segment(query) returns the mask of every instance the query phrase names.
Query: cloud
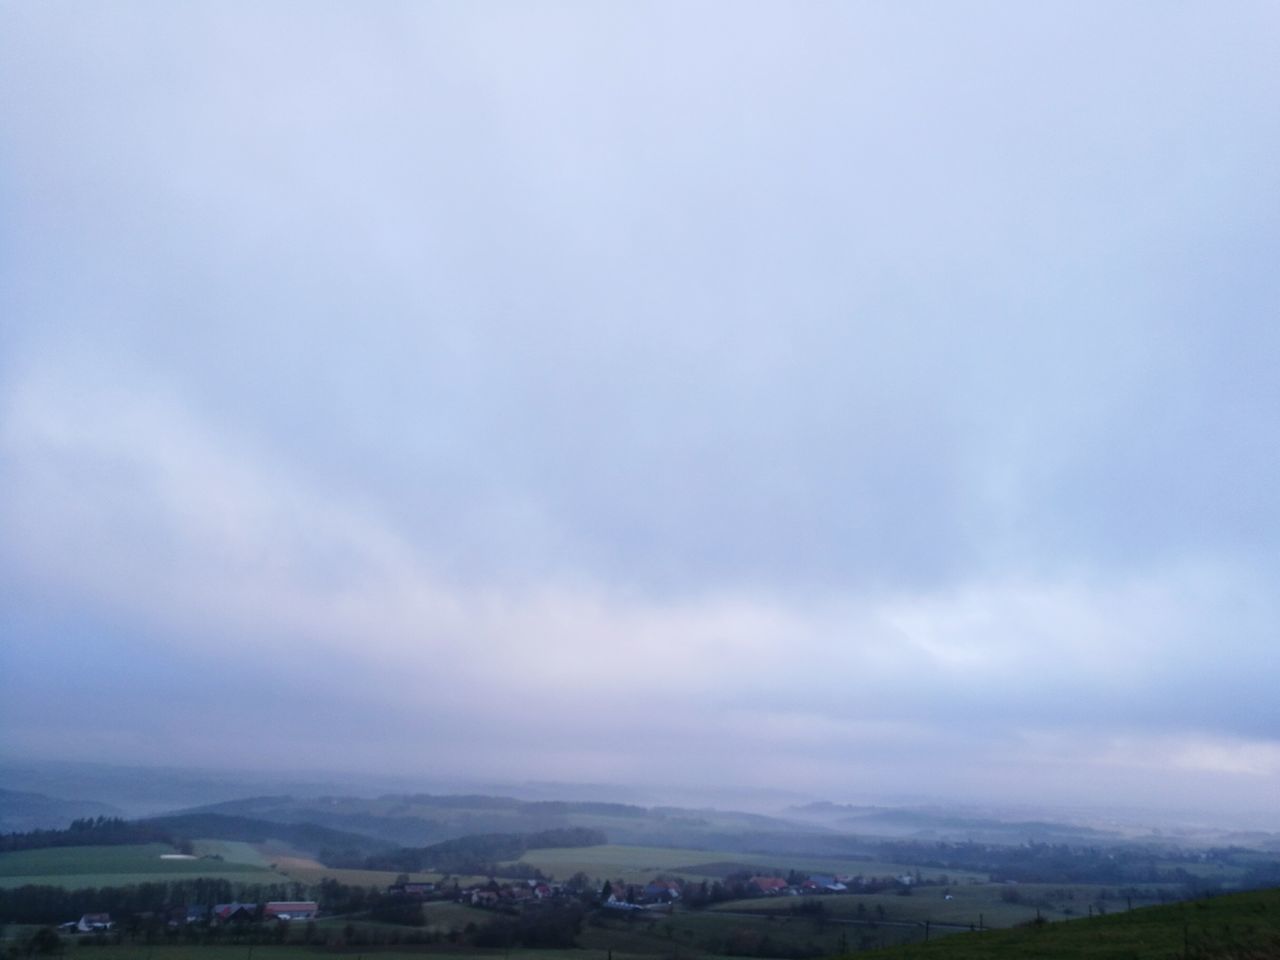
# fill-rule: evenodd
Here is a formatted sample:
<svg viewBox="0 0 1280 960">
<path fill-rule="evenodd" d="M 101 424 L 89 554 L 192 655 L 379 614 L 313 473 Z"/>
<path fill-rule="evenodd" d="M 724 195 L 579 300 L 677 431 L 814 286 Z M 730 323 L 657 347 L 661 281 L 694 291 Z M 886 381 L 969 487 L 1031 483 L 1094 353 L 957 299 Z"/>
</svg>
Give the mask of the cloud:
<svg viewBox="0 0 1280 960">
<path fill-rule="evenodd" d="M 831 597 L 802 604 L 721 591 L 664 599 L 621 591 L 606 581 L 547 579 L 518 587 L 451 580 L 439 572 L 431 543 L 409 543 L 373 506 L 343 499 L 315 478 L 194 414 L 180 396 L 140 374 L 53 365 L 31 368 L 5 394 L 0 465 L 6 479 L 4 564 L 16 578 L 86 612 L 135 626 L 136 637 L 45 639 L 66 648 L 45 656 L 138 662 L 128 686 L 154 706 L 191 681 L 145 665 L 158 656 L 193 667 L 202 682 L 228 688 L 246 663 L 260 675 L 234 698 L 253 726 L 278 724 L 292 703 L 320 697 L 334 706 L 324 726 L 333 744 L 347 743 L 367 763 L 392 762 L 401 741 L 371 716 L 402 730 L 434 731 L 416 764 L 479 776 L 491 761 L 514 773 L 571 777 L 584 768 L 634 781 L 649 775 L 676 782 L 695 768 L 765 787 L 772 776 L 815 789 L 848 789 L 853 783 L 919 783 L 927 768 L 956 784 L 1056 754 L 1067 767 L 1113 764 L 1119 748 L 1082 751 L 1072 737 L 1155 745 L 1175 770 L 1231 772 L 1266 784 L 1276 780 L 1268 745 L 1278 733 L 1266 719 L 1267 688 L 1275 663 L 1264 638 L 1273 613 L 1266 604 L 1233 622 L 1233 637 L 1213 637 L 1218 610 L 1257 597 L 1239 570 L 1155 570 L 1127 580 L 979 581 L 938 591 Z M 136 746 L 139 716 L 127 711 L 117 733 L 98 732 L 125 754 Z M 184 708 L 220 726 L 226 705 L 197 696 Z M 110 711 L 112 696 L 98 691 L 78 719 Z M 290 754 L 299 738 L 281 729 L 269 751 Z M 18 674 L 50 668 L 15 658 Z M 9 707 L 24 721 L 37 701 Z"/>
<path fill-rule="evenodd" d="M 1242 796 L 1269 783 L 1277 541 L 1276 296 L 1276 49 L 1273 10 L 1104 11 L 1064 6 L 931 12 L 835 7 L 598 8 L 575 4 L 466 11 L 395 4 L 376 13 L 145 6 L 64 16 L 54 7 L 4 9 L 0 45 L 3 135 L 0 331 L 0 556 L 23 649 L 8 652 L 10 727 L 53 747 L 85 731 L 136 752 L 146 712 L 120 708 L 132 683 L 204 731 L 273 729 L 262 750 L 295 760 L 298 739 L 279 718 L 300 713 L 371 766 L 399 762 L 380 730 L 435 731 L 415 763 L 578 775 L 581 770 L 804 782 L 1017 783 L 1023 774 L 1066 791 L 1082 769 L 1133 795 L 1152 792 L 1115 757 L 1163 756 L 1185 776 L 1227 776 Z M 57 731 L 32 719 L 56 690 L 74 707 Z M 97 686 L 89 663 L 139 664 Z"/>
</svg>

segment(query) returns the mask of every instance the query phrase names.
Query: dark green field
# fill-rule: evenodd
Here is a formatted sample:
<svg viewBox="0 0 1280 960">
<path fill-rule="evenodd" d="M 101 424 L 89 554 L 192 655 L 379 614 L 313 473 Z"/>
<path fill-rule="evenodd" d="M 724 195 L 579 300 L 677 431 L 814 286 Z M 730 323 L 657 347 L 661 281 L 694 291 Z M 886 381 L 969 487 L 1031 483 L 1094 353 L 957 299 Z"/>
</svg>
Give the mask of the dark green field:
<svg viewBox="0 0 1280 960">
<path fill-rule="evenodd" d="M 877 920 L 1002 928 L 1032 921 L 1039 916 L 1047 920 L 1068 920 L 1095 914 L 1122 912 L 1129 908 L 1146 907 L 1179 898 L 1175 886 L 1135 888 L 1133 897 L 1122 896 L 1116 887 L 1103 884 L 1040 884 L 1010 885 L 995 883 L 959 883 L 948 886 L 923 886 L 912 889 L 908 897 L 895 892 L 749 899 L 724 902 L 710 909 L 720 912 L 785 915 L 799 908 L 820 906 L 831 920 Z"/>
<path fill-rule="evenodd" d="M 1151 907 L 1103 917 L 977 933 L 962 933 L 931 942 L 864 954 L 882 960 L 1077 960 L 1160 960 L 1182 958 L 1197 960 L 1272 960 L 1280 956 L 1280 888 Z"/>
</svg>

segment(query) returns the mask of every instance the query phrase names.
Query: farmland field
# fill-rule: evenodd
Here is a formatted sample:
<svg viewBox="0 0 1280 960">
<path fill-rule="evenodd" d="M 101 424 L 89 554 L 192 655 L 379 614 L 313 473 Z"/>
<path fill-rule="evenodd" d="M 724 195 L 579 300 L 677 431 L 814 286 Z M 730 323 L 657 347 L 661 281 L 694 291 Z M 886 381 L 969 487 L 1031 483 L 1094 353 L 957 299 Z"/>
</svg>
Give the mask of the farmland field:
<svg viewBox="0 0 1280 960">
<path fill-rule="evenodd" d="M 926 944 L 913 945 L 895 953 L 873 955 L 888 960 L 1020 960 L 1031 956 L 1041 960 L 1122 960 L 1183 957 L 1234 959 L 1280 957 L 1280 890 L 1261 890 L 1114 914 L 1090 920 L 1046 924 L 976 934 L 963 934 Z"/>
<path fill-rule="evenodd" d="M 176 852 L 169 845 L 156 843 L 139 845 L 60 847 L 0 853 L 0 886 L 9 888 L 33 884 L 77 888 L 127 885 L 153 881 L 189 879 L 213 876 L 234 882 L 269 883 L 285 879 L 261 864 L 238 862 L 227 859 L 162 859 L 162 855 Z M 221 841 L 209 841 L 225 848 L 248 845 L 228 845 Z"/>
<path fill-rule="evenodd" d="M 1006 927 L 1035 920 L 1038 914 L 1047 920 L 1065 920 L 1099 911 L 1099 895 L 1109 895 L 1101 903 L 1105 912 L 1119 912 L 1127 909 L 1128 901 L 1115 896 L 1115 887 L 1080 885 L 1022 885 L 1014 888 L 1003 884 L 968 884 L 949 887 L 917 887 L 909 897 L 894 893 L 850 894 L 823 896 L 757 898 L 721 903 L 712 908 L 716 912 L 788 915 L 798 907 L 821 904 L 831 920 L 881 920 L 889 922 L 925 922 L 993 927 Z M 1158 890 L 1144 888 L 1143 895 L 1132 898 L 1134 908 L 1160 903 Z"/>
<path fill-rule="evenodd" d="M 220 857 L 229 864 L 238 864 L 253 867 L 269 868 L 269 860 L 254 844 L 241 841 L 202 839 L 193 841 L 193 852 L 199 856 Z"/>
<path fill-rule="evenodd" d="M 244 945 L 149 945 L 140 950 L 138 945 L 126 943 L 117 946 L 73 945 L 62 955 L 67 960 L 138 960 L 141 956 L 149 960 L 323 960 L 334 957 L 375 957 L 379 960 L 423 960 L 424 956 L 434 960 L 654 960 L 653 952 L 633 954 L 615 949 L 610 957 L 604 950 L 566 949 L 561 950 L 513 948 L 509 950 L 497 949 L 469 949 L 450 952 L 432 948 L 428 954 L 421 948 L 353 948 L 339 953 L 329 948 L 300 945 L 270 946 L 258 945 L 251 948 Z"/>
<path fill-rule="evenodd" d="M 332 879 L 344 884 L 355 886 L 383 888 L 397 881 L 401 874 L 395 871 L 327 867 L 312 858 L 279 854 L 264 849 L 262 855 L 277 872 L 285 875 L 290 879 L 309 884 L 316 884 L 325 879 Z M 439 882 L 443 876 L 438 873 L 408 873 L 411 882 Z M 450 884 L 455 880 L 462 886 L 486 881 L 487 877 L 450 877 Z"/>
<path fill-rule="evenodd" d="M 749 955 L 763 953 L 786 956 L 801 952 L 816 956 L 829 956 L 864 946 L 913 942 L 923 938 L 924 930 L 913 925 L 832 923 L 791 916 L 745 916 L 703 911 L 683 911 L 678 909 L 672 913 L 639 917 L 597 920 L 584 926 L 579 942 L 586 948 L 622 950 L 652 955 Z"/>
<path fill-rule="evenodd" d="M 359 948 L 336 954 L 332 949 L 298 944 L 249 947 L 245 945 L 148 945 L 140 950 L 138 945 L 126 942 L 117 946 L 110 945 L 72 944 L 63 956 L 72 960 L 139 960 L 140 956 L 153 960 L 294 960 L 322 960 L 327 957 L 346 956 L 353 958 L 362 953 Z M 510 950 L 473 950 L 442 952 L 432 949 L 428 956 L 433 960 L 482 960 L 487 957 L 496 960 L 606 960 L 605 954 L 581 950 L 537 950 L 514 948 Z M 382 948 L 372 951 L 367 947 L 363 949 L 363 956 L 376 956 L 378 960 L 424 960 L 423 948 L 405 948 L 401 950 Z M 612 960 L 653 960 L 652 953 L 641 957 L 615 952 Z"/>
<path fill-rule="evenodd" d="M 706 850 L 633 846 L 611 844 L 587 847 L 528 850 L 518 861 L 535 867 L 558 880 L 563 880 L 580 871 L 594 878 L 620 880 L 630 883 L 647 881 L 660 873 L 696 880 L 720 879 L 732 872 L 759 870 L 794 870 L 870 876 L 892 876 L 915 871 L 914 865 L 842 858 L 711 852 Z M 932 879 L 945 873 L 954 882 L 986 882 L 987 875 L 962 871 L 943 871 L 932 868 L 920 868 L 922 878 Z"/>
<path fill-rule="evenodd" d="M 349 926 L 359 931 L 404 934 L 408 932 L 425 930 L 445 934 L 454 930 L 463 930 L 470 924 L 482 926 L 493 921 L 496 916 L 493 912 L 449 901 L 429 901 L 422 904 L 425 922 L 421 927 L 412 927 L 403 925 L 339 915 L 319 918 L 315 923 L 319 930 L 341 931 Z"/>
</svg>

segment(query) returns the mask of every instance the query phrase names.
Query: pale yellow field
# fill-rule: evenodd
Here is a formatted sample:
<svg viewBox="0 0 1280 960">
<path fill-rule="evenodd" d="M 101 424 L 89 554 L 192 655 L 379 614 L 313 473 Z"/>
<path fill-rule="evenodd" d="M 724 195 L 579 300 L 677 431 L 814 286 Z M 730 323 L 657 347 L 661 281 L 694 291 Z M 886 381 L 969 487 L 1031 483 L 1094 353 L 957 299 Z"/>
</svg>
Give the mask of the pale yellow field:
<svg viewBox="0 0 1280 960">
<path fill-rule="evenodd" d="M 270 858 L 269 863 L 277 872 L 299 882 L 313 884 L 329 878 L 348 885 L 383 888 L 396 882 L 401 875 L 394 871 L 385 871 L 337 868 L 327 867 L 313 859 L 295 855 L 288 855 L 264 851 L 264 855 Z M 443 874 L 433 873 L 409 873 L 410 882 L 441 882 Z M 486 881 L 486 877 L 449 877 L 451 884 L 455 879 L 461 887 Z"/>
</svg>

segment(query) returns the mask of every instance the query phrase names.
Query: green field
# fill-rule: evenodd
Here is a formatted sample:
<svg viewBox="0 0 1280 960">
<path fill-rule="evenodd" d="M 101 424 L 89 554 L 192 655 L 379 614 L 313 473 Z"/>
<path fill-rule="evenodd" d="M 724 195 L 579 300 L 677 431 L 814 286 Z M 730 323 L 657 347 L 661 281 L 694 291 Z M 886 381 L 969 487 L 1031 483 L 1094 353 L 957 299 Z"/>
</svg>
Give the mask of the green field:
<svg viewBox="0 0 1280 960">
<path fill-rule="evenodd" d="M 215 856 L 220 857 L 229 864 L 239 864 L 255 867 L 269 868 L 269 859 L 254 844 L 241 841 L 202 839 L 193 841 L 193 852 L 200 856 Z"/>
<path fill-rule="evenodd" d="M 425 953 L 422 947 L 386 948 L 354 947 L 344 950 L 300 945 L 272 946 L 223 945 L 215 946 L 152 945 L 141 946 L 126 943 L 118 946 L 72 945 L 62 956 L 76 960 L 322 960 L 334 957 L 375 957 L 379 960 L 423 960 L 424 955 L 434 960 L 597 960 L 610 960 L 604 950 L 537 950 L 520 948 L 488 950 L 473 949 L 450 951 L 433 948 Z M 615 950 L 611 960 L 653 960 L 653 954 L 633 954 Z"/>
<path fill-rule="evenodd" d="M 863 944 L 893 944 L 923 939 L 923 930 L 911 925 L 872 924 L 864 925 L 815 921 L 808 918 L 776 916 L 742 916 L 704 911 L 683 911 L 678 909 L 669 914 L 644 914 L 629 918 L 600 918 L 585 925 L 578 941 L 586 948 L 605 949 L 611 948 L 662 956 L 676 954 L 718 956 L 754 955 L 766 952 L 781 956 L 802 952 L 820 956 L 830 956 Z"/>
<path fill-rule="evenodd" d="M 0 886 L 11 888 L 30 884 L 80 888 L 130 885 L 144 882 L 215 877 L 243 883 L 269 883 L 286 879 L 262 865 L 260 858 L 256 862 L 239 862 L 226 858 L 226 854 L 245 848 L 244 855 L 252 858 L 256 856 L 247 844 L 234 844 L 221 841 L 207 841 L 222 852 L 224 859 L 162 859 L 161 854 L 173 854 L 175 849 L 165 844 L 44 848 L 0 853 Z"/>
<path fill-rule="evenodd" d="M 1280 890 L 1272 889 L 1141 909 L 1105 917 L 974 934 L 963 933 L 932 942 L 869 955 L 882 960 L 1074 960 L 1171 960 L 1183 957 L 1211 960 L 1264 960 L 1280 956 Z"/>
<path fill-rule="evenodd" d="M 639 883 L 652 879 L 659 873 L 698 881 L 720 879 L 729 873 L 756 870 L 797 870 L 815 873 L 845 873 L 872 877 L 893 876 L 916 871 L 915 865 L 843 858 L 828 859 L 816 857 L 713 852 L 708 850 L 634 846 L 611 844 L 587 847 L 530 850 L 519 861 L 533 866 L 558 880 L 563 880 L 580 871 L 593 878 Z M 983 874 L 920 868 L 923 878 L 932 879 L 945 873 L 954 882 L 984 882 L 990 878 Z"/>
<path fill-rule="evenodd" d="M 320 930 L 340 931 L 349 925 L 362 932 L 372 932 L 404 934 L 423 930 L 445 934 L 455 930 L 462 931 L 471 923 L 479 927 L 493 921 L 496 916 L 493 912 L 449 901 L 430 901 L 423 904 L 425 923 L 422 927 L 412 927 L 369 920 L 353 919 L 343 916 L 323 917 L 315 922 Z"/>
<path fill-rule="evenodd" d="M 1114 913 L 1128 909 L 1128 900 L 1117 895 L 1115 886 L 1043 884 L 1008 885 L 1002 884 L 959 884 L 944 888 L 932 886 L 914 888 L 909 897 L 893 893 L 823 895 L 819 896 L 757 898 L 720 903 L 711 909 L 719 912 L 788 915 L 801 906 L 821 904 L 831 920 L 877 920 L 1001 928 L 1034 921 L 1038 915 L 1047 920 L 1065 920 L 1100 912 Z M 1132 900 L 1134 909 L 1161 903 L 1159 888 L 1146 886 Z M 1173 887 L 1168 889 L 1169 900 L 1175 898 Z"/>
<path fill-rule="evenodd" d="M 957 933 L 924 943 L 922 928 L 887 924 L 857 926 L 790 917 L 739 918 L 723 914 L 677 912 L 631 918 L 605 918 L 585 923 L 578 950 L 454 950 L 447 947 L 351 947 L 344 950 L 300 945 L 273 946 L 248 944 L 203 946 L 122 944 L 102 947 L 68 940 L 64 955 L 76 960 L 267 960 L 319 960 L 327 956 L 375 955 L 380 960 L 409 960 L 426 956 L 439 960 L 608 960 L 652 960 L 656 955 L 704 960 L 711 955 L 735 955 L 725 947 L 757 952 L 766 942 L 780 953 L 818 950 L 824 955 L 877 960 L 1165 960 L 1187 956 L 1203 960 L 1263 960 L 1280 956 L 1280 890 L 1267 890 L 1148 908 L 1097 918 L 976 933 Z M 432 919 L 455 926 L 475 911 L 457 907 L 462 913 Z M 29 930 L 12 927 L 4 931 L 12 943 Z M 882 944 L 893 949 L 873 950 Z"/>
<path fill-rule="evenodd" d="M 385 871 L 327 867 L 312 859 L 272 854 L 268 851 L 263 855 L 273 869 L 293 880 L 308 884 L 317 884 L 326 879 L 332 879 L 347 885 L 355 886 L 383 888 L 396 882 L 401 874 L 395 871 Z M 438 873 L 414 873 L 408 875 L 411 882 L 440 882 L 444 877 Z M 486 882 L 488 877 L 451 876 L 449 882 L 456 882 L 461 886 Z"/>
</svg>

